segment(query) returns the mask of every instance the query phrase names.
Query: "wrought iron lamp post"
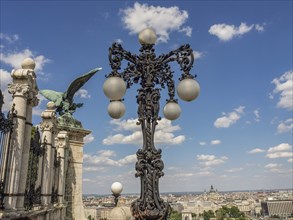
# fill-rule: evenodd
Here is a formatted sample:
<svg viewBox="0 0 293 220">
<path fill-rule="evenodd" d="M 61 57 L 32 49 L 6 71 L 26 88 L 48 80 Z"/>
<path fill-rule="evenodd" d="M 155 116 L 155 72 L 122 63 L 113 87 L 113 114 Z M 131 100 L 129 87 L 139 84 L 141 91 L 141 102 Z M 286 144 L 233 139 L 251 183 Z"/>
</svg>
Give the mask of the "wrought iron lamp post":
<svg viewBox="0 0 293 220">
<path fill-rule="evenodd" d="M 180 78 L 180 82 L 177 88 L 177 93 L 180 98 L 186 101 L 192 101 L 199 95 L 200 88 L 194 77 L 189 73 L 193 65 L 194 61 L 193 51 L 188 44 L 183 45 L 176 50 L 172 51 L 167 54 L 163 54 L 157 57 L 154 48 L 157 38 L 156 34 L 152 29 L 148 28 L 139 33 L 139 41 L 141 44 L 140 54 L 136 55 L 124 50 L 120 44 L 114 43 L 109 49 L 109 60 L 112 71 L 108 75 L 103 87 L 105 95 L 111 100 L 108 108 L 108 112 L 111 117 L 116 119 L 122 117 L 125 112 L 125 107 L 122 102 L 122 98 L 126 92 L 126 88 L 130 88 L 134 84 L 138 83 L 142 86 L 138 89 L 137 101 L 138 105 L 138 120 L 137 124 L 141 125 L 143 137 L 143 147 L 136 152 L 138 161 L 135 166 L 136 172 L 135 176 L 140 177 L 141 183 L 141 187 L 140 198 L 133 202 L 131 208 L 134 218 L 138 220 L 147 219 L 167 219 L 170 212 L 170 208 L 169 204 L 161 199 L 159 192 L 159 178 L 164 175 L 163 170 L 164 164 L 161 158 L 161 149 L 156 149 L 154 145 L 154 136 L 156 125 L 161 118 L 159 116 L 160 102 L 160 90 L 167 87 L 169 97 L 163 111 L 165 118 L 170 120 L 174 120 L 180 116 L 181 110 L 175 97 L 175 84 L 169 63 L 176 61 L 180 66 L 182 73 Z M 128 61 L 127 67 L 121 71 L 122 60 Z"/>
<path fill-rule="evenodd" d="M 118 201 L 118 199 L 123 189 L 123 187 L 121 183 L 119 182 L 114 182 L 111 186 L 112 195 L 114 196 L 115 207 L 117 207 Z"/>
</svg>

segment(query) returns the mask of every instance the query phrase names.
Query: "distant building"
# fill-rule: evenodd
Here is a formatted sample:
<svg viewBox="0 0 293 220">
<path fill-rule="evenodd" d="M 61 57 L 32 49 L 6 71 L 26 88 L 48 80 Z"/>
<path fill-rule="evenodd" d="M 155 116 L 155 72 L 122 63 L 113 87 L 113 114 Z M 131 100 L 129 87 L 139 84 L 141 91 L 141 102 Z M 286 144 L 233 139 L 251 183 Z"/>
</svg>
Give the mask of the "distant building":
<svg viewBox="0 0 293 220">
<path fill-rule="evenodd" d="M 86 219 L 89 219 L 89 216 L 91 220 L 97 220 L 97 210 L 96 208 L 86 207 L 84 209 Z"/>
<path fill-rule="evenodd" d="M 206 200 L 210 200 L 214 201 L 219 199 L 219 194 L 216 188 L 215 190 L 212 184 L 211 187 L 208 193 L 205 191 L 204 194 L 204 199 Z"/>
<path fill-rule="evenodd" d="M 281 217 L 288 217 L 292 215 L 293 211 L 293 201 L 289 200 L 267 200 L 269 201 L 262 202 L 261 205 L 263 212 L 264 215 L 269 216 L 277 215 Z"/>
<path fill-rule="evenodd" d="M 181 203 L 175 202 L 177 203 L 169 203 L 173 210 L 174 210 L 178 212 L 183 212 L 181 211 L 185 208 L 184 207 Z"/>
<path fill-rule="evenodd" d="M 192 212 L 190 211 L 182 211 L 182 220 L 192 220 Z"/>
</svg>

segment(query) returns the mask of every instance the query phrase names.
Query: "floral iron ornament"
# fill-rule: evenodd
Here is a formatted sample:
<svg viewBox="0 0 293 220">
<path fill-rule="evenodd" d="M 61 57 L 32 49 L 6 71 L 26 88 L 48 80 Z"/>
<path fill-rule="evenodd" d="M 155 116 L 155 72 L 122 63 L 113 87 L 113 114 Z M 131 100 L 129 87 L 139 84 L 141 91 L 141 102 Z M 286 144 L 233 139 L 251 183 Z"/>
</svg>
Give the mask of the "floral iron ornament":
<svg viewBox="0 0 293 220">
<path fill-rule="evenodd" d="M 176 61 L 181 67 L 182 73 L 177 90 L 179 97 L 186 101 L 190 101 L 196 98 L 199 93 L 199 84 L 193 79 L 196 78 L 189 73 L 193 65 L 194 61 L 193 51 L 188 44 L 182 46 L 175 50 L 157 57 L 153 47 L 156 41 L 156 34 L 152 29 L 148 28 L 139 33 L 139 40 L 141 44 L 140 55 L 135 55 L 123 49 L 120 44 L 114 43 L 109 49 L 109 60 L 112 70 L 104 84 L 104 94 L 111 100 L 108 109 L 110 116 L 114 118 L 119 118 L 125 113 L 125 108 L 122 102 L 122 98 L 126 92 L 126 88 L 130 88 L 134 84 L 140 84 L 141 86 L 138 90 L 137 100 L 138 106 L 138 120 L 137 124 L 141 126 L 143 137 L 143 147 L 136 152 L 138 161 L 135 166 L 136 172 L 135 176 L 140 177 L 141 187 L 140 198 L 133 202 L 131 206 L 132 213 L 135 219 L 139 220 L 146 219 L 167 219 L 170 213 L 171 209 L 169 204 L 160 198 L 159 187 L 159 178 L 163 176 L 164 163 L 161 159 L 161 149 L 156 149 L 154 142 L 154 135 L 157 122 L 161 119 L 159 115 L 160 105 L 160 90 L 167 87 L 169 98 L 164 109 L 164 115 L 168 120 L 173 120 L 179 117 L 180 113 L 180 109 L 177 99 L 175 99 L 175 84 L 169 63 Z M 121 71 L 121 67 L 123 60 L 127 60 L 127 67 Z"/>
</svg>

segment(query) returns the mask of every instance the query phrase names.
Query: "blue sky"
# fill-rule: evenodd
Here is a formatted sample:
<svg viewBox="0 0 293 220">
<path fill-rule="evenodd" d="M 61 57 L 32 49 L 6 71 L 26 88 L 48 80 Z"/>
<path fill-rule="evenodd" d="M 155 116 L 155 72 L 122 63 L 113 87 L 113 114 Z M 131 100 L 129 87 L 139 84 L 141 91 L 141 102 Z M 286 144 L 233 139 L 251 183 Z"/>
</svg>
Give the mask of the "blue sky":
<svg viewBox="0 0 293 220">
<path fill-rule="evenodd" d="M 104 95 L 102 89 L 106 74 L 111 71 L 108 59 L 108 49 L 114 41 L 120 42 L 125 49 L 137 54 L 140 46 L 136 35 L 145 26 L 152 26 L 158 34 L 156 54 L 166 53 L 188 42 L 193 49 L 196 59 L 192 73 L 197 74 L 197 80 L 201 87 L 201 93 L 197 100 L 189 103 L 179 101 L 182 111 L 180 118 L 172 122 L 163 118 L 157 127 L 156 146 L 163 149 L 164 170 L 165 176 L 160 179 L 160 192 L 189 191 L 203 191 L 213 184 L 218 190 L 238 190 L 292 188 L 292 130 L 293 126 L 292 111 L 293 107 L 292 100 L 293 75 L 292 68 L 292 1 L 99 1 L 15 1 L 1 1 L 1 57 L 1 89 L 5 95 L 5 109 L 8 109 L 11 99 L 7 92 L 7 85 L 10 81 L 10 73 L 13 68 L 18 68 L 25 57 L 33 57 L 37 63 L 38 89 L 50 89 L 58 91 L 65 91 L 70 82 L 80 75 L 96 67 L 103 67 L 76 95 L 75 100 L 84 103 L 84 107 L 76 111 L 75 117 L 81 121 L 85 129 L 92 130 L 92 134 L 86 138 L 84 150 L 83 193 L 109 194 L 112 182 L 119 181 L 124 185 L 124 193 L 139 192 L 140 180 L 134 177 L 135 153 L 141 145 L 140 127 L 135 126 L 137 106 L 135 98 L 137 86 L 133 86 L 125 95 L 126 114 L 119 120 L 111 120 L 107 113 L 108 100 Z M 40 123 L 40 114 L 45 108 L 47 101 L 40 96 L 40 105 L 34 109 L 34 124 Z M 177 85 L 180 74 L 179 66 L 172 65 Z M 166 91 L 162 91 L 161 110 L 165 104 Z"/>
</svg>

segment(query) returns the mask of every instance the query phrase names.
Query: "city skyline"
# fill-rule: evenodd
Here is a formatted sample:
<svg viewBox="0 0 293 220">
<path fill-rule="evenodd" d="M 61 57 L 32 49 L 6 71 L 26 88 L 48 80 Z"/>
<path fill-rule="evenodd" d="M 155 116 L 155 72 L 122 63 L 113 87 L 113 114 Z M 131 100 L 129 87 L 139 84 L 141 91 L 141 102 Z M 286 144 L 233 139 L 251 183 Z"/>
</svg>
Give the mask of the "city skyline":
<svg viewBox="0 0 293 220">
<path fill-rule="evenodd" d="M 189 103 L 179 100 L 182 111 L 180 118 L 172 122 L 163 118 L 158 124 L 155 139 L 156 147 L 163 150 L 162 157 L 165 164 L 165 176 L 160 179 L 160 192 L 202 191 L 212 185 L 220 191 L 235 190 L 271 189 L 292 188 L 292 131 L 293 125 L 292 112 L 293 108 L 292 99 L 293 76 L 292 63 L 292 1 L 252 1 L 246 2 L 182 1 L 52 1 L 1 1 L 1 28 L 0 32 L 1 46 L 1 88 L 5 96 L 4 110 L 8 110 L 11 103 L 7 90 L 11 69 L 19 67 L 23 58 L 32 57 L 37 63 L 36 71 L 39 90 L 52 89 L 60 92 L 66 89 L 68 84 L 78 76 L 96 67 L 103 67 L 76 95 L 76 101 L 85 103 L 83 107 L 77 110 L 74 116 L 83 123 L 83 128 L 92 130 L 92 134 L 85 138 L 83 174 L 83 194 L 108 194 L 112 183 L 118 181 L 124 185 L 124 193 L 139 193 L 140 180 L 134 177 L 135 172 L 136 152 L 141 145 L 141 137 L 140 126 L 136 126 L 137 116 L 136 92 L 137 86 L 128 90 L 125 96 L 126 113 L 122 119 L 112 120 L 107 113 L 108 100 L 104 95 L 102 89 L 106 74 L 111 71 L 108 59 L 108 49 L 113 42 L 121 43 L 123 48 L 138 55 L 140 46 L 136 34 L 145 27 L 150 26 L 157 30 L 158 42 L 155 47 L 157 56 L 175 49 L 188 42 L 194 50 L 195 62 L 192 73 L 197 75 L 197 80 L 201 87 L 201 92 L 197 100 Z M 47 101 L 39 94 L 40 105 L 34 109 L 33 123 L 37 126 L 41 122 L 40 114 L 45 108 Z M 179 66 L 172 65 L 177 86 L 180 75 Z M 167 91 L 162 91 L 160 116 L 165 103 Z"/>
</svg>

